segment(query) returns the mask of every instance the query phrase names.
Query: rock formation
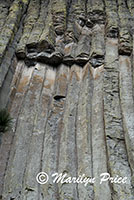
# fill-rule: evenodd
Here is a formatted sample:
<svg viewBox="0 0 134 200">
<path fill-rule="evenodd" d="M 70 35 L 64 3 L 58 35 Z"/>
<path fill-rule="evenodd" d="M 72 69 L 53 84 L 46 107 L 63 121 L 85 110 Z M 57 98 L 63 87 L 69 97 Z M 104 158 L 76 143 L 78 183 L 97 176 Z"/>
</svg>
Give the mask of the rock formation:
<svg viewBox="0 0 134 200">
<path fill-rule="evenodd" d="M 0 200 L 134 200 L 134 67 L 134 0 L 0 0 L 0 108 L 8 107 L 14 122 L 11 130 L 3 135 L 0 147 Z M 56 172 L 65 174 L 69 177 L 78 177 L 83 174 L 87 177 L 96 178 L 94 183 L 88 183 L 86 186 L 81 183 L 54 183 L 51 175 Z M 127 181 L 123 183 L 112 182 L 111 180 L 105 181 L 100 185 L 100 175 L 103 173 L 109 173 L 112 178 L 127 177 Z M 36 179 L 38 172 L 46 172 L 49 176 L 49 181 L 45 184 L 39 184 Z"/>
</svg>

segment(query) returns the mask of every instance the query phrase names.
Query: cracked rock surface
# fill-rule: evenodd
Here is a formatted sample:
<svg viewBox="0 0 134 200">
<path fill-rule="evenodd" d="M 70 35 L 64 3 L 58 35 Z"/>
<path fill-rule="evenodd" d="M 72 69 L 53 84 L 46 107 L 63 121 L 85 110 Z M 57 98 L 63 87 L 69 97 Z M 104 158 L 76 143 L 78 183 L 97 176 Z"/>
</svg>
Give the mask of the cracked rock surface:
<svg viewBox="0 0 134 200">
<path fill-rule="evenodd" d="M 88 0 L 0 0 L 0 109 L 6 107 L 9 111 L 13 119 L 13 125 L 12 129 L 4 134 L 0 135 L 0 200 L 134 200 L 134 66 L 134 0 Z M 55 173 L 62 174 L 67 174 L 67 177 L 79 177 L 83 175 L 88 178 L 95 178 L 95 182 L 90 182 L 86 185 L 80 182 L 74 183 L 63 182 L 54 183 L 51 175 Z M 39 184 L 36 179 L 38 172 L 46 172 L 49 176 L 49 181 L 45 184 Z M 100 184 L 101 173 L 108 173 L 114 180 L 108 180 Z M 126 178 L 125 183 L 116 182 L 118 178 L 121 182 L 122 178 Z"/>
</svg>

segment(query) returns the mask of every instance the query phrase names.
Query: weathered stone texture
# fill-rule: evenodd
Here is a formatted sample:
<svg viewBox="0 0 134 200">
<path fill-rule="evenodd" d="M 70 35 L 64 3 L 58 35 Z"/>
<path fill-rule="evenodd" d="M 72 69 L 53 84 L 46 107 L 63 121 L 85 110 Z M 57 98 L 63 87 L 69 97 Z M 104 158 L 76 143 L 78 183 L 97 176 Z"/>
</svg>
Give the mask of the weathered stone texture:
<svg viewBox="0 0 134 200">
<path fill-rule="evenodd" d="M 21 38 L 17 47 L 17 53 L 18 57 L 23 58 L 25 58 L 26 45 L 31 32 L 34 25 L 37 20 L 39 13 L 38 14 L 39 10 L 39 1 L 37 0 L 32 0 L 34 1 L 30 1 L 28 8 L 26 17 L 24 21 L 23 34 Z"/>
<path fill-rule="evenodd" d="M 117 1 L 109 1 L 105 0 L 106 10 L 106 35 L 109 37 L 114 37 L 114 38 L 118 37 L 119 29 L 119 21 L 118 14 Z"/>
<path fill-rule="evenodd" d="M 105 63 L 106 61 L 104 76 L 104 116 L 105 128 L 106 140 L 108 159 L 108 167 L 113 177 L 117 174 L 118 174 L 123 177 L 127 174 L 127 177 L 129 177 L 127 184 L 127 187 L 123 185 L 119 185 L 113 184 L 112 186 L 114 199 L 132 199 L 133 197 L 132 193 L 131 192 L 131 169 L 133 169 L 129 167 L 126 148 L 125 143 L 125 136 L 124 134 L 126 133 L 124 129 L 123 124 L 121 104 L 121 100 L 122 96 L 120 96 L 119 78 L 119 74 L 120 68 L 119 69 L 118 47 L 118 40 L 116 39 L 107 39 L 106 46 L 106 50 Z"/>
<path fill-rule="evenodd" d="M 13 125 L 12 129 L 1 136 L 0 153 L 0 200 L 36 200 L 134 200 L 134 66 L 134 0 L 128 0 L 11 0 L 0 1 L 0 109 L 7 106 L 13 118 Z M 53 177 L 50 176 L 56 172 L 66 174 L 72 177 L 84 176 L 91 179 L 95 178 L 95 182 L 90 182 L 85 187 L 84 183 L 53 183 Z M 111 177 L 127 177 L 126 183 L 118 183 L 107 181 L 100 184 L 100 177 L 101 173 L 109 173 Z M 49 175 L 49 181 L 45 184 L 39 184 L 36 179 L 37 174 L 42 171 Z"/>
</svg>

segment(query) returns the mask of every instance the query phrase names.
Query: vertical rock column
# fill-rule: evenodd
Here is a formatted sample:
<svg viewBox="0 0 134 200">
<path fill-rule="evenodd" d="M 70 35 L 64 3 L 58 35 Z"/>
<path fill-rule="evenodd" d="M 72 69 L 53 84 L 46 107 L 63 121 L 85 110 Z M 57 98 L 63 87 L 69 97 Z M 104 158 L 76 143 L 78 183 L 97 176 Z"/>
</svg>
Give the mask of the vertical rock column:
<svg viewBox="0 0 134 200">
<path fill-rule="evenodd" d="M 23 32 L 22 31 L 22 36 L 17 47 L 16 51 L 18 58 L 20 58 L 24 59 L 25 57 L 26 45 L 30 36 L 32 30 L 37 20 L 39 15 L 39 11 L 40 7 L 39 0 L 34 0 L 30 1 L 27 11 L 26 16 L 26 17 L 23 23 L 24 23 Z"/>
<path fill-rule="evenodd" d="M 125 135 L 124 137 L 125 132 L 122 117 L 122 110 L 120 92 L 120 67 L 119 57 L 118 53 L 123 54 L 127 54 L 131 52 L 129 36 L 130 36 L 129 32 L 129 28 L 127 27 L 128 23 L 128 19 L 125 14 L 127 9 L 125 5 L 125 1 L 120 1 L 116 2 L 105 1 L 106 5 L 107 24 L 106 25 L 107 34 L 106 43 L 105 67 L 104 76 L 104 116 L 105 130 L 107 150 L 108 168 L 109 171 L 112 176 L 116 176 L 118 173 L 118 176 L 127 177 L 127 188 L 123 183 L 122 185 L 113 183 L 114 184 L 110 184 L 113 199 L 124 199 L 128 198 L 132 199 L 131 171 L 128 161 L 126 146 Z M 111 17 L 114 13 L 115 18 Z M 119 22 L 121 29 L 118 28 Z M 119 33 L 119 42 L 117 37 Z M 126 13 L 129 15 L 129 12 Z M 127 29 L 127 32 L 124 31 Z M 119 19 L 118 17 L 119 14 Z M 118 48 L 119 45 L 119 50 Z"/>
<path fill-rule="evenodd" d="M 67 174 L 66 178 L 67 177 L 71 176 L 72 177 L 77 177 L 78 173 L 78 169 L 77 150 L 77 121 L 78 107 L 78 103 L 80 88 L 81 78 L 82 74 L 82 70 L 79 66 L 75 65 L 74 64 L 71 68 L 69 75 L 69 83 L 67 93 L 65 109 L 63 119 L 63 127 L 61 135 L 60 143 L 59 162 L 58 172 L 60 173 Z M 61 184 L 60 182 L 59 187 L 59 199 L 79 199 L 79 195 L 78 188 L 77 184 L 69 183 L 65 183 Z"/>
<path fill-rule="evenodd" d="M 86 13 L 85 2 L 81 0 L 76 0 L 78 1 L 74 1 L 70 2 L 67 11 L 68 11 L 67 16 L 67 28 L 65 34 L 65 47 L 64 51 L 65 55 L 63 61 L 65 63 L 68 65 L 72 65 L 74 62 L 78 64 L 79 65 L 83 65 L 87 62 L 89 58 L 90 41 L 89 37 L 90 38 L 91 31 L 85 26 L 86 18 Z"/>
<path fill-rule="evenodd" d="M 13 2 L 9 10 L 9 13 L 7 17 L 4 25 L 0 34 L 0 65 L 1 63 L 0 70 L 0 86 L 1 88 L 4 79 L 7 73 L 9 66 L 10 66 L 12 57 L 10 58 L 8 50 L 11 44 L 12 45 L 15 38 L 15 36 L 18 30 L 22 17 L 25 12 L 29 1 L 28 0 L 24 1 L 23 0 L 18 2 L 17 0 Z M 2 64 L 4 57 L 6 57 L 6 64 L 5 62 Z M 10 53 L 11 55 L 11 52 Z"/>
<path fill-rule="evenodd" d="M 82 75 L 82 79 L 80 89 L 78 105 L 77 124 L 77 139 L 76 137 L 77 145 L 77 151 L 78 167 L 78 171 L 77 175 L 79 176 L 85 174 L 86 178 L 87 177 L 93 178 L 93 159 L 92 132 L 92 124 L 91 120 L 92 112 L 92 104 L 93 84 L 93 78 L 90 69 L 91 66 L 88 63 L 83 69 Z M 86 199 L 93 199 L 94 193 L 93 187 L 93 183 L 90 183 L 85 186 L 85 185 L 80 183 L 79 182 L 78 187 L 79 200 Z"/>
<path fill-rule="evenodd" d="M 124 200 L 129 197 L 132 198 L 131 187 L 131 171 L 129 166 L 128 161 L 127 153 L 125 143 L 124 132 L 122 118 L 121 108 L 120 104 L 119 83 L 119 72 L 118 51 L 118 40 L 116 39 L 111 38 L 107 38 L 106 45 L 105 67 L 104 78 L 104 117 L 105 129 L 106 139 L 107 149 L 108 169 L 111 175 L 114 176 L 118 175 L 119 176 L 123 177 L 127 176 L 127 188 L 125 185 L 115 184 L 116 183 L 111 184 L 112 195 L 114 199 L 124 199 Z"/>
<path fill-rule="evenodd" d="M 132 172 L 132 183 L 134 187 L 134 102 L 133 95 L 132 76 L 132 67 L 130 58 L 127 56 L 121 56 L 119 57 L 120 75 L 120 93 L 121 105 L 123 121 L 123 126 L 125 134 L 125 139 L 127 151 L 129 162 Z"/>
<path fill-rule="evenodd" d="M 104 64 L 96 69 L 91 68 L 92 72 L 93 80 L 94 80 L 93 84 L 93 88 L 92 107 L 92 112 L 91 118 L 92 118 L 91 122 L 92 126 L 92 136 L 93 160 L 92 158 L 93 166 L 93 175 L 96 179 L 96 180 L 94 184 L 94 198 L 95 200 L 99 200 L 101 198 L 107 200 L 107 199 L 111 199 L 111 193 L 109 185 L 109 182 L 102 182 L 104 183 L 100 184 L 100 176 L 103 172 L 104 173 L 108 172 L 107 159 L 106 152 L 106 148 L 104 130 L 103 111 L 103 92 L 102 94 L 103 88 L 103 78 Z M 103 189 L 104 187 L 105 189 L 105 190 Z"/>
<path fill-rule="evenodd" d="M 56 74 L 51 67 L 45 65 L 37 64 L 36 66 L 37 70 L 41 73 L 44 72 L 41 70 L 45 70 L 44 78 L 42 81 L 40 78 L 40 83 L 38 84 L 40 88 L 37 95 L 38 95 L 39 99 L 34 112 L 34 116 L 33 127 L 30 145 L 29 150 L 27 157 L 28 162 L 26 167 L 25 170 L 24 178 L 22 195 L 21 198 L 23 199 L 27 198 L 28 200 L 29 198 L 42 199 L 43 197 L 43 193 L 39 185 L 36 180 L 36 175 L 40 172 L 44 170 L 44 171 L 46 170 L 41 168 L 44 163 L 44 157 L 42 157 L 44 146 L 44 140 L 46 136 L 46 132 L 45 131 L 46 129 L 47 119 L 49 115 L 49 109 L 51 109 L 51 105 L 53 90 L 54 89 L 55 77 Z M 46 155 L 47 157 L 47 151 L 46 153 L 45 151 Z M 47 148 L 49 148 L 48 145 Z"/>
<path fill-rule="evenodd" d="M 92 33 L 91 43 L 90 58 L 90 62 L 92 66 L 93 67 L 95 68 L 102 65 L 104 63 L 105 45 L 104 39 L 105 31 L 105 13 L 105 9 L 103 1 L 97 1 L 99 0 L 92 1 L 88 0 L 86 5 L 87 9 L 87 20 L 86 25 L 91 29 Z"/>
<path fill-rule="evenodd" d="M 66 96 L 68 81 L 68 74 L 69 70 L 66 66 L 62 65 L 60 67 L 59 65 L 56 75 L 54 85 L 53 99 L 51 99 L 50 109 L 49 109 L 46 123 L 44 131 L 44 137 L 42 151 L 42 155 L 41 160 L 42 158 L 41 167 L 41 171 L 45 171 L 49 176 L 50 177 L 49 182 L 48 184 L 40 186 L 41 198 L 42 199 L 53 199 L 57 200 L 60 199 L 59 193 L 58 184 L 52 182 L 51 175 L 56 172 L 58 172 L 59 164 L 62 162 L 60 156 L 60 148 L 61 144 L 60 143 L 63 132 L 63 117 L 64 113 Z"/>
<path fill-rule="evenodd" d="M 125 134 L 126 148 L 127 150 L 129 163 L 132 171 L 132 183 L 134 188 L 134 180 L 133 176 L 134 170 L 133 166 L 134 158 L 134 152 L 133 148 L 134 138 L 133 140 L 134 134 L 134 111 L 133 106 L 134 108 L 133 89 L 133 76 L 132 59 L 132 50 L 133 46 L 132 39 L 132 32 L 133 30 L 131 16 L 132 10 L 130 9 L 131 10 L 127 9 L 131 7 L 129 7 L 130 0 L 128 3 L 121 0 L 118 1 L 119 5 L 119 15 L 121 30 L 120 28 L 119 52 L 120 56 L 119 57 L 119 61 L 120 71 L 119 69 L 120 75 L 120 93 L 121 105 L 123 121 L 123 126 Z"/>
<path fill-rule="evenodd" d="M 17 46 L 17 42 L 18 42 L 21 36 L 22 24 L 28 6 L 29 0 L 24 1 L 20 0 L 21 1 L 15 1 L 11 3 L 9 2 L 1 2 L 1 4 L 5 5 L 3 9 L 2 14 L 3 18 L 0 19 L 1 23 L 0 42 L 0 107 L 2 108 L 6 106 L 7 105 L 10 91 L 10 87 L 14 72 L 15 72 L 16 65 L 15 52 Z M 5 12 L 6 4 L 8 9 L 7 12 Z"/>
<path fill-rule="evenodd" d="M 3 158 L 0 166 L 1 166 L 1 177 L 0 184 L 1 182 L 0 189 L 1 187 L 0 195 L 2 192 L 4 181 L 4 177 L 7 166 L 7 163 L 9 158 L 11 147 L 12 147 L 14 134 L 17 126 L 18 117 L 20 110 L 22 104 L 27 90 L 27 87 L 29 83 L 33 69 L 29 69 L 29 71 L 26 66 L 24 68 L 24 64 L 23 62 L 19 62 L 17 66 L 16 71 L 12 84 L 13 84 L 11 88 L 13 88 L 12 89 L 11 93 L 12 99 L 9 100 L 12 102 L 10 105 L 11 106 L 10 111 L 12 117 L 13 115 L 14 121 L 13 126 L 13 130 L 10 131 L 3 135 L 2 141 L 3 141 L 1 146 L 0 149 L 0 155 L 4 157 Z M 21 72 L 21 78 L 19 74 L 19 73 Z M 18 81 L 18 76 L 21 79 L 19 80 Z"/>
<path fill-rule="evenodd" d="M 25 175 L 29 158 L 29 154 L 30 148 L 29 144 L 31 143 L 31 138 L 33 133 L 34 127 L 34 123 L 36 112 L 37 107 L 40 95 L 41 87 L 43 82 L 45 69 L 44 67 L 40 70 L 34 70 L 30 81 L 28 90 L 23 101 L 23 105 L 21 108 L 17 121 L 17 126 L 15 130 L 15 134 L 12 148 L 10 154 L 10 158 L 8 163 L 7 170 L 5 177 L 5 182 L 3 194 L 3 198 L 7 199 L 14 198 L 20 198 L 20 197 L 22 193 L 22 188 L 26 189 L 25 188 Z M 22 87 L 22 91 L 23 89 L 23 85 L 19 86 Z"/>
</svg>

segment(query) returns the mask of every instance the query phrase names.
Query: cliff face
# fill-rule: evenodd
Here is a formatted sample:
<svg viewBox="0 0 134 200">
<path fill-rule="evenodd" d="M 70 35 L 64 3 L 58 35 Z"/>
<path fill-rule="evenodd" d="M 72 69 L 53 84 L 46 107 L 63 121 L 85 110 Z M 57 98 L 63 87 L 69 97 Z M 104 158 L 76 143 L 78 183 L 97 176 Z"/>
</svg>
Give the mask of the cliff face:
<svg viewBox="0 0 134 200">
<path fill-rule="evenodd" d="M 134 28 L 134 0 L 128 0 L 15 0 L 6 0 L 0 2 L 0 108 L 8 106 L 11 114 L 14 120 L 13 129 L 3 135 L 0 150 L 0 199 L 5 200 L 101 200 L 134 200 L 134 95 L 134 76 L 133 67 L 134 61 L 133 57 L 134 51 L 133 34 Z M 63 183 L 54 184 L 51 175 L 56 172 L 69 174 L 67 176 L 76 177 L 85 174 L 86 177 L 96 177 L 95 183 L 90 183 L 86 186 L 80 183 L 76 184 L 72 183 Z M 127 177 L 127 181 L 125 184 L 106 181 L 101 184 L 99 179 L 101 174 L 107 172 L 113 177 Z M 40 172 L 46 172 L 49 176 L 49 182 L 43 185 L 36 182 L 36 175 Z"/>
</svg>

